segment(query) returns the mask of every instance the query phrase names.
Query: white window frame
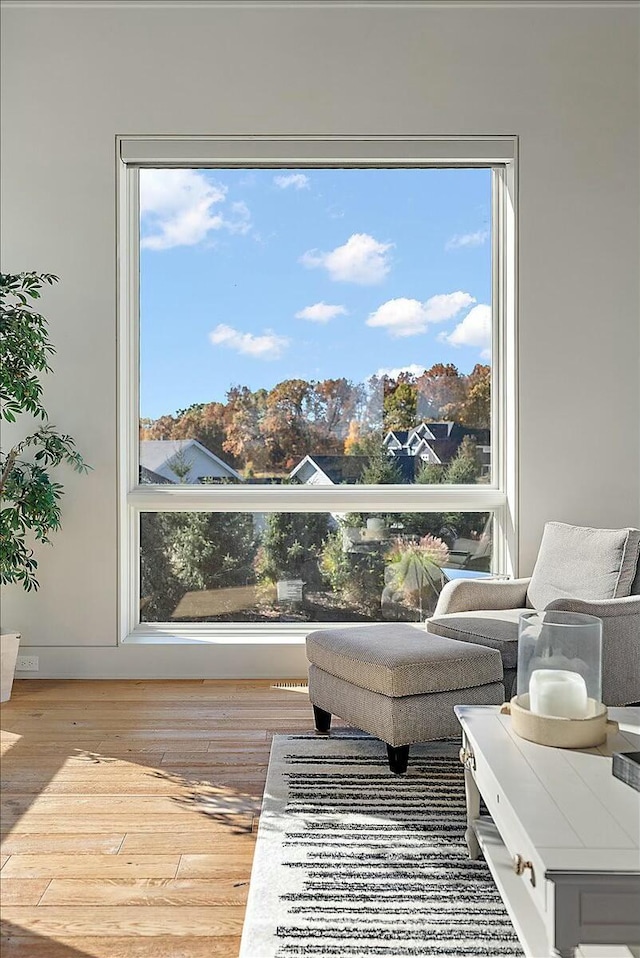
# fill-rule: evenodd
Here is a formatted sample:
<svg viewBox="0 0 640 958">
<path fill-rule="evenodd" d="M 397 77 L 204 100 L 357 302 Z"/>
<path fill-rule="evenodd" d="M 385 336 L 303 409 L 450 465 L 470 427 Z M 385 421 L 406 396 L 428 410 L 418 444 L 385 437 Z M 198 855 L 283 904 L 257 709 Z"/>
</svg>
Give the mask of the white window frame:
<svg viewBox="0 0 640 958">
<path fill-rule="evenodd" d="M 493 572 L 510 577 L 518 572 L 517 391 L 517 170 L 518 140 L 516 136 L 474 137 L 348 137 L 326 136 L 284 137 L 192 137 L 118 136 L 116 142 L 118 201 L 118 288 L 119 440 L 119 642 L 161 642 L 300 642 L 317 623 L 139 623 L 139 530 L 141 513 L 176 511 L 249 512 L 390 512 L 492 511 L 494 515 Z M 203 168 L 256 167 L 277 168 L 352 167 L 492 167 L 492 483 L 474 486 L 419 485 L 399 486 L 308 486 L 176 485 L 140 486 L 138 477 L 139 449 L 139 169 L 163 167 Z"/>
</svg>

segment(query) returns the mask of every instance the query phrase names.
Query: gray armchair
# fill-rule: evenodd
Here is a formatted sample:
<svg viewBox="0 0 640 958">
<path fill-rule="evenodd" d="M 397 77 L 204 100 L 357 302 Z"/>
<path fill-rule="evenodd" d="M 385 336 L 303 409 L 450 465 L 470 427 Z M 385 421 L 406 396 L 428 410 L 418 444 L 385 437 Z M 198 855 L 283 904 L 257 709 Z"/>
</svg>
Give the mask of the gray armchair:
<svg viewBox="0 0 640 958">
<path fill-rule="evenodd" d="M 427 621 L 427 632 L 498 649 L 502 653 L 506 698 L 515 694 L 518 619 L 521 612 L 530 609 L 574 611 L 598 616 L 603 621 L 603 701 L 609 706 L 640 702 L 640 530 L 630 529 L 615 530 L 583 528 L 552 522 L 546 525 L 537 561 L 531 577 L 507 581 L 474 579 L 449 582 L 442 590 L 433 617 Z"/>
</svg>

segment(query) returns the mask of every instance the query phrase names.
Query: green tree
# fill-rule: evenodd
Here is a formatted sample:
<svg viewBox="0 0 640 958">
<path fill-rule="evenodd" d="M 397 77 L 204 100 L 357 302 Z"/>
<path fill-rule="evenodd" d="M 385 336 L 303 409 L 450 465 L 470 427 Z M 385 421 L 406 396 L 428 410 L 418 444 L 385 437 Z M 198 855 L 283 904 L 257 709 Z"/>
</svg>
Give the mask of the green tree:
<svg viewBox="0 0 640 958">
<path fill-rule="evenodd" d="M 229 512 L 225 513 L 168 513 L 164 515 L 167 544 L 172 569 L 180 583 L 186 590 L 213 589 L 245 584 L 253 579 L 253 562 L 257 543 L 251 514 Z"/>
<path fill-rule="evenodd" d="M 170 538 L 166 525 L 166 515 L 159 513 L 142 513 L 140 517 L 140 610 L 141 620 L 152 622 L 169 621 L 179 600 L 186 590 L 174 572 L 171 563 Z"/>
<path fill-rule="evenodd" d="M 424 462 L 419 468 L 415 475 L 415 482 L 418 484 L 439 484 L 445 482 L 446 467 L 440 464 Z"/>
<path fill-rule="evenodd" d="M 472 484 L 476 483 L 481 473 L 481 465 L 478 457 L 476 443 L 467 435 L 462 441 L 455 456 L 447 467 L 444 482 L 454 484 Z"/>
<path fill-rule="evenodd" d="M 184 448 L 179 448 L 167 464 L 180 483 L 187 482 L 193 463 L 185 452 Z"/>
<path fill-rule="evenodd" d="M 389 456 L 380 444 L 369 452 L 367 465 L 363 471 L 359 483 L 369 485 L 401 484 L 403 480 L 402 474 L 398 465 L 392 456 Z"/>
<path fill-rule="evenodd" d="M 274 583 L 282 579 L 295 579 L 300 578 L 314 586 L 319 581 L 318 560 L 328 533 L 328 515 L 324 513 L 269 513 L 267 517 L 257 564 L 257 570 L 260 577 Z"/>
<path fill-rule="evenodd" d="M 141 613 L 144 621 L 166 621 L 170 619 L 180 598 L 188 591 L 201 591 L 247 584 L 255 579 L 253 564 L 257 545 L 252 515 L 243 513 L 146 513 L 141 516 Z"/>
<path fill-rule="evenodd" d="M 362 615 L 379 617 L 381 597 L 384 584 L 385 558 L 382 551 L 360 552 L 350 551 L 346 548 L 343 527 L 363 526 L 367 518 L 360 514 L 349 514 L 341 523 L 341 527 L 325 539 L 320 560 L 320 571 L 330 586 L 333 593 L 340 597 L 344 604 Z"/>
<path fill-rule="evenodd" d="M 384 424 L 386 430 L 405 430 L 410 429 L 416 425 L 417 407 L 417 390 L 416 385 L 405 381 L 401 381 L 385 392 L 384 405 Z"/>
</svg>

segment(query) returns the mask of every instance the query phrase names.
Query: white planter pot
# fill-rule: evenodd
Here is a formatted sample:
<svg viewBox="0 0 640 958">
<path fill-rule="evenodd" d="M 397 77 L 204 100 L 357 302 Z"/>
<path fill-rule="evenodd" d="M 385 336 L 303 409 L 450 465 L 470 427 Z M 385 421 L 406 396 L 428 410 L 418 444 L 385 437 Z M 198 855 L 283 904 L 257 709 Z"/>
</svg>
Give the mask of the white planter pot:
<svg viewBox="0 0 640 958">
<path fill-rule="evenodd" d="M 1 677 L 0 686 L 0 702 L 4 702 L 10 699 L 14 676 L 20 640 L 20 633 L 4 633 L 0 635 L 0 673 Z"/>
</svg>

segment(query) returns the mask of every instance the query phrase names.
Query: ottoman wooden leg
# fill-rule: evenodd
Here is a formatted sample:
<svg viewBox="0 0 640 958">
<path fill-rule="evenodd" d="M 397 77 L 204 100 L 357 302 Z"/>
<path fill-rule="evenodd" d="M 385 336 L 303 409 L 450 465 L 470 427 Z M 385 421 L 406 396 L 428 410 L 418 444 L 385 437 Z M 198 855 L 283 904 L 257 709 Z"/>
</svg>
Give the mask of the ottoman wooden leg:
<svg viewBox="0 0 640 958">
<path fill-rule="evenodd" d="M 315 725 L 317 731 L 323 733 L 328 733 L 330 729 L 332 714 L 314 705 L 313 706 Z"/>
<path fill-rule="evenodd" d="M 387 744 L 387 751 L 390 770 L 396 774 L 404 774 L 407 770 L 410 746 L 409 745 L 396 747 Z"/>
</svg>

